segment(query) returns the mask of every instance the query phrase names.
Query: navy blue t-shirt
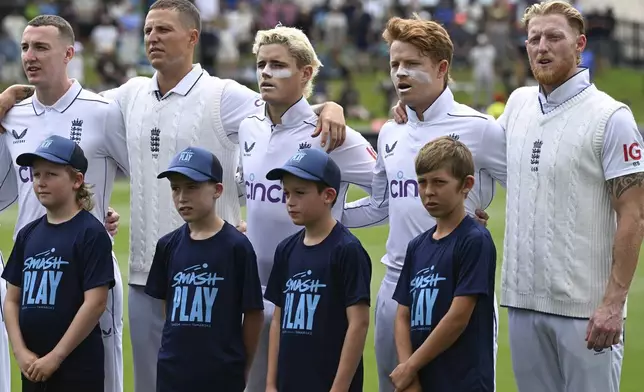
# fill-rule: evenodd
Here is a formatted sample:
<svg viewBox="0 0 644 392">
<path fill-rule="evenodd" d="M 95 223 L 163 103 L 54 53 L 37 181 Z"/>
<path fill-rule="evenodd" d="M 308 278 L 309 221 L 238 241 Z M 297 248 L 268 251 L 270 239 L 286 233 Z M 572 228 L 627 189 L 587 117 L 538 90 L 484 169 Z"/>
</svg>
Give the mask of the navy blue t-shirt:
<svg viewBox="0 0 644 392">
<path fill-rule="evenodd" d="M 453 345 L 420 370 L 419 377 L 424 391 L 441 392 L 492 392 L 494 388 L 494 364 L 493 354 L 495 321 L 494 308 L 494 293 L 496 258 L 496 249 L 489 231 L 468 215 L 451 234 L 438 240 L 433 239 L 435 227 L 413 239 L 409 244 L 403 268 L 393 297 L 399 304 L 410 308 L 411 336 L 412 347 L 415 352 L 425 341 L 449 310 L 454 296 L 477 296 L 478 299 L 467 327 Z"/>
<path fill-rule="evenodd" d="M 326 239 L 314 246 L 307 246 L 303 243 L 304 229 L 279 243 L 275 253 L 275 261 L 265 292 L 265 298 L 282 309 L 277 376 L 277 387 L 280 392 L 327 392 L 331 389 L 338 367 L 348 325 L 346 308 L 361 302 L 370 303 L 371 260 L 357 238 L 338 222 Z M 349 389 L 350 392 L 361 392 L 363 388 L 363 366 L 361 360 Z"/>
<path fill-rule="evenodd" d="M 242 332 L 242 316 L 245 311 L 264 309 L 255 253 L 247 237 L 226 222 L 221 230 L 213 236 L 204 240 L 195 240 L 190 237 L 190 230 L 187 224 L 161 238 L 158 242 L 145 290 L 148 295 L 166 301 L 166 317 L 157 367 L 157 391 L 178 392 L 203 390 L 204 385 L 221 391 L 242 392 L 245 387 L 246 352 Z"/>
<path fill-rule="evenodd" d="M 39 356 L 43 356 L 52 351 L 66 332 L 84 301 L 84 292 L 105 285 L 114 286 L 114 271 L 111 240 L 102 223 L 87 211 L 82 210 L 69 221 L 59 224 L 50 224 L 44 216 L 28 224 L 19 232 L 2 277 L 11 284 L 21 288 L 21 303 L 19 315 L 20 329 L 27 348 Z M 58 380 L 94 380 L 104 376 L 104 359 L 103 342 L 98 322 L 91 332 L 63 362 L 53 376 Z"/>
</svg>

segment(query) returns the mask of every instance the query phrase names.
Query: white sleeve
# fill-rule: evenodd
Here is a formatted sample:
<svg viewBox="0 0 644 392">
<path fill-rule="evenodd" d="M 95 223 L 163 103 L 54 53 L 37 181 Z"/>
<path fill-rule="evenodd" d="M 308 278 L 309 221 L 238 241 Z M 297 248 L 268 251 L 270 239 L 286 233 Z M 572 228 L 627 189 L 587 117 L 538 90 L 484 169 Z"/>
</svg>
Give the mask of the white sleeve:
<svg viewBox="0 0 644 392">
<path fill-rule="evenodd" d="M 506 187 L 507 173 L 506 144 L 506 138 L 505 131 L 497 121 L 493 119 L 489 119 L 486 127 L 482 135 L 481 144 L 481 149 L 477 156 L 480 165 L 480 169 L 485 170 L 498 182 L 505 188 Z"/>
<path fill-rule="evenodd" d="M 238 130 L 241 122 L 246 118 L 259 112 L 264 103 L 258 93 L 239 83 L 231 80 L 225 86 L 222 92 L 220 108 L 220 118 L 227 136 L 233 143 L 238 143 Z"/>
<path fill-rule="evenodd" d="M 370 143 L 358 132 L 347 127 L 346 138 L 345 143 L 330 153 L 330 157 L 335 161 L 340 168 L 343 182 L 356 185 L 371 193 L 371 188 L 375 164 L 377 156 Z"/>
<path fill-rule="evenodd" d="M 0 135 L 0 210 L 1 212 L 13 204 L 18 199 L 18 183 L 11 155 L 3 139 L 2 135 Z"/>
<path fill-rule="evenodd" d="M 642 165 L 642 147 L 644 143 L 634 118 L 630 110 L 626 108 L 620 108 L 608 119 L 604 134 L 604 142 L 602 152 L 602 162 L 605 180 L 609 180 L 618 177 L 640 172 L 644 172 L 644 165 Z"/>
<path fill-rule="evenodd" d="M 373 166 L 371 189 L 370 196 L 345 204 L 342 219 L 342 223 L 349 228 L 357 228 L 373 226 L 384 224 L 388 222 L 389 204 L 388 196 L 389 192 L 387 175 L 384 164 L 384 159 L 382 154 L 377 154 L 376 162 Z M 382 151 L 380 144 L 377 151 Z"/>
<path fill-rule="evenodd" d="M 126 128 L 122 113 L 119 104 L 115 101 L 109 102 L 109 108 L 106 117 L 104 130 L 106 134 L 106 143 L 105 147 L 107 155 L 113 159 L 125 174 L 129 177 L 129 165 L 127 143 Z"/>
</svg>

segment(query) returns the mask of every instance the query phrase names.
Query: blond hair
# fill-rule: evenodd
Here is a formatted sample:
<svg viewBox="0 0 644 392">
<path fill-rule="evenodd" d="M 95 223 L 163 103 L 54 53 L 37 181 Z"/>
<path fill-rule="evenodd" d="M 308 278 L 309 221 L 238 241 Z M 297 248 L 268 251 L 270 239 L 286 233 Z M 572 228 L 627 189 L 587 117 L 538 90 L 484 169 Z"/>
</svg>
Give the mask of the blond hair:
<svg viewBox="0 0 644 392">
<path fill-rule="evenodd" d="M 396 17 L 389 20 L 382 35 L 387 44 L 391 46 L 394 41 L 399 41 L 408 43 L 418 48 L 422 55 L 429 57 L 433 62 L 437 64 L 444 60 L 448 61 L 448 69 L 444 79 L 444 85 L 447 86 L 451 79 L 450 74 L 450 67 L 453 59 L 454 47 L 453 43 L 449 35 L 443 26 L 434 21 L 422 20 L 418 14 L 414 14 L 414 19 L 404 19 Z"/>
<path fill-rule="evenodd" d="M 421 148 L 415 160 L 415 169 L 418 176 L 423 175 L 427 173 L 442 169 L 447 169 L 454 178 L 463 181 L 467 176 L 474 175 L 474 166 L 472 154 L 465 144 L 448 136 L 444 136 L 433 140 L 428 143 Z"/>
<path fill-rule="evenodd" d="M 94 194 L 91 191 L 92 186 L 84 181 L 76 191 L 76 201 L 79 207 L 89 212 L 94 208 L 95 204 L 93 198 Z M 80 172 L 70 166 L 66 166 L 66 170 L 72 179 Z"/>
<path fill-rule="evenodd" d="M 313 70 L 311 77 L 304 89 L 304 95 L 306 99 L 312 94 L 313 88 L 313 81 L 317 75 L 322 64 L 308 38 L 301 30 L 291 27 L 278 26 L 268 30 L 261 30 L 257 32 L 252 51 L 256 56 L 260 48 L 263 45 L 277 44 L 284 45 L 292 56 L 296 59 L 296 63 L 299 69 L 306 66 L 311 66 Z"/>
</svg>

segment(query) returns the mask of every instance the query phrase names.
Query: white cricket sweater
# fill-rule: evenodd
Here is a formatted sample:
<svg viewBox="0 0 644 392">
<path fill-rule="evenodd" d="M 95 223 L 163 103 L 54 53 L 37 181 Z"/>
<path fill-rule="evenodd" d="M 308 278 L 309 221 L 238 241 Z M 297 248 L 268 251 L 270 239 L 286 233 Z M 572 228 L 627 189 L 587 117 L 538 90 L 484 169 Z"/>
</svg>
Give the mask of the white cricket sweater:
<svg viewBox="0 0 644 392">
<path fill-rule="evenodd" d="M 157 174 L 167 168 L 173 156 L 180 151 L 190 146 L 197 146 L 208 149 L 220 160 L 223 168 L 224 191 L 216 205 L 216 211 L 219 216 L 234 226 L 240 222 L 241 216 L 235 174 L 239 159 L 238 145 L 229 139 L 222 123 L 220 110 L 222 92 L 226 85 L 235 82 L 212 77 L 197 64 L 176 87 L 162 97 L 159 95 L 156 80 L 142 77 L 133 78 L 117 89 L 106 92 L 106 96 L 115 98 L 119 103 L 123 112 L 127 130 L 127 143 L 130 162 L 130 207 L 131 211 L 130 234 L 129 284 L 145 286 L 158 239 L 184 223 L 174 207 L 168 179 L 156 179 Z"/>
<path fill-rule="evenodd" d="M 506 129 L 508 162 L 506 220 L 501 305 L 570 317 L 589 318 L 602 299 L 610 275 L 613 240 L 616 229 L 616 216 L 610 202 L 602 160 L 606 124 L 613 114 L 624 105 L 591 85 L 545 114 L 540 106 L 538 87 L 526 87 L 515 90 L 508 101 L 501 123 Z"/>
</svg>

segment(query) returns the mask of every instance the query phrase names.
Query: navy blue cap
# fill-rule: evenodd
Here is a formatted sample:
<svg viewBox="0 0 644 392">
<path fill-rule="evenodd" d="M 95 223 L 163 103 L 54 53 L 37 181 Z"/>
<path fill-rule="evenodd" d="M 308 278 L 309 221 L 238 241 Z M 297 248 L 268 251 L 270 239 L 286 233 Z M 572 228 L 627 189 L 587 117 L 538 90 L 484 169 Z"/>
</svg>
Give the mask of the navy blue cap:
<svg viewBox="0 0 644 392">
<path fill-rule="evenodd" d="M 337 165 L 326 152 L 316 149 L 309 148 L 300 150 L 287 161 L 282 167 L 273 169 L 267 173 L 266 178 L 269 180 L 280 180 L 287 173 L 306 180 L 315 181 L 321 181 L 338 192 L 341 184 L 341 171 Z"/>
<path fill-rule="evenodd" d="M 84 174 L 86 173 L 88 166 L 88 162 L 81 147 L 72 140 L 59 136 L 53 135 L 42 142 L 35 152 L 31 153 L 23 153 L 17 157 L 16 162 L 19 166 L 33 166 L 35 159 L 43 159 L 57 164 L 68 165 Z"/>
<path fill-rule="evenodd" d="M 188 147 L 176 155 L 172 160 L 168 168 L 157 176 L 158 179 L 167 177 L 173 173 L 179 173 L 187 177 L 196 182 L 214 181 L 218 183 L 222 182 L 223 174 L 223 169 L 220 162 L 210 151 L 197 147 Z"/>
</svg>

